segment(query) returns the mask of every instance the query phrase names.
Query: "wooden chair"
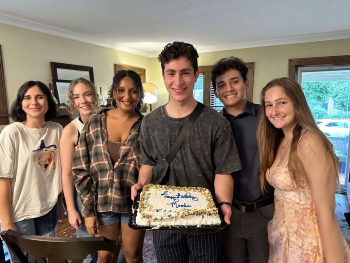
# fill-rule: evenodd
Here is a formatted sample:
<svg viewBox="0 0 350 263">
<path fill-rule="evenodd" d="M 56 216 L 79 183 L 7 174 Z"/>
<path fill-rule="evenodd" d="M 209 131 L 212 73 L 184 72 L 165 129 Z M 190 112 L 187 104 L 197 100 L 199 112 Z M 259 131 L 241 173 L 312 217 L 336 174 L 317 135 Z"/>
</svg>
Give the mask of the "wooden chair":
<svg viewBox="0 0 350 263">
<path fill-rule="evenodd" d="M 117 263 L 118 256 L 121 246 L 114 240 L 110 240 L 106 238 L 102 237 L 72 238 L 51 237 L 30 235 L 25 235 L 12 230 L 8 230 L 0 233 L 1 238 L 4 240 L 7 246 L 16 256 L 21 263 L 28 263 L 28 261 L 21 249 L 25 250 L 26 252 L 34 257 L 38 263 L 61 263 L 65 263 L 69 262 L 74 263 L 81 263 L 86 258 L 88 254 L 101 250 L 109 251 L 114 253 L 113 259 L 113 263 Z"/>
</svg>

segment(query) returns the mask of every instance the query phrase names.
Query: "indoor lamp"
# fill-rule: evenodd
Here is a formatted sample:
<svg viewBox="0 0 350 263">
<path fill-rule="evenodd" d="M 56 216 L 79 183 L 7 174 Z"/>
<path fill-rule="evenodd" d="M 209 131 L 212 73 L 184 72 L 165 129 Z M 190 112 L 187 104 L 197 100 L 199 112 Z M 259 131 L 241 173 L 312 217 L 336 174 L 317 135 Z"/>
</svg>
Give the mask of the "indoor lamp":
<svg viewBox="0 0 350 263">
<path fill-rule="evenodd" d="M 144 93 L 144 97 L 143 102 L 150 105 L 150 111 L 152 111 L 152 106 L 151 104 L 155 103 L 157 100 L 158 91 L 158 87 L 155 84 L 147 82 L 142 84 L 143 85 Z"/>
</svg>

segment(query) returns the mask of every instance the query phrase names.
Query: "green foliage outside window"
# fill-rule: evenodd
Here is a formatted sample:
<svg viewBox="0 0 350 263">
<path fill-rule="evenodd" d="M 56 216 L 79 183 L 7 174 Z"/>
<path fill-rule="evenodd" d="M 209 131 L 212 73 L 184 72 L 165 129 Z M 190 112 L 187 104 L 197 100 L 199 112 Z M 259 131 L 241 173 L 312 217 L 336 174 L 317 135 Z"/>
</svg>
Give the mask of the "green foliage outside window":
<svg viewBox="0 0 350 263">
<path fill-rule="evenodd" d="M 350 119 L 350 81 L 324 81 L 320 82 L 302 82 L 302 87 L 310 108 L 312 112 L 315 119 L 332 118 L 339 118 Z M 330 101 L 330 97 L 333 102 L 332 111 L 329 112 L 328 108 Z"/>
</svg>

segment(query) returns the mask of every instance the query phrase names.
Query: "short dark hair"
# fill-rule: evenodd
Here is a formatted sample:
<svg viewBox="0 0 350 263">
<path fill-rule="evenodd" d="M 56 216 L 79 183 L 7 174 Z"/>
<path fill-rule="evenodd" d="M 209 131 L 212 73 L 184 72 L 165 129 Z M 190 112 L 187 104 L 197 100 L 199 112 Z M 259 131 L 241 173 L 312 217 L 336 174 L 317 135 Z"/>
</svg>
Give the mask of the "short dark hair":
<svg viewBox="0 0 350 263">
<path fill-rule="evenodd" d="M 229 57 L 221 59 L 212 66 L 211 73 L 211 78 L 212 86 L 215 91 L 216 87 L 216 78 L 221 75 L 232 69 L 239 71 L 242 78 L 243 78 L 244 82 L 246 82 L 248 69 L 246 65 L 244 63 L 242 59 L 232 56 Z"/>
<path fill-rule="evenodd" d="M 161 64 L 162 72 L 164 74 L 165 63 L 166 64 L 181 57 L 185 57 L 188 61 L 189 60 L 194 70 L 194 73 L 196 73 L 198 69 L 198 53 L 196 49 L 195 49 L 193 45 L 188 43 L 175 41 L 175 42 L 167 44 L 159 55 L 158 54 L 158 59 Z"/>
<path fill-rule="evenodd" d="M 26 114 L 22 108 L 22 102 L 27 91 L 34 86 L 38 86 L 41 91 L 46 95 L 48 103 L 48 110 L 45 115 L 45 121 L 50 121 L 57 117 L 58 115 L 58 109 L 57 105 L 54 100 L 49 88 L 43 83 L 39 81 L 27 81 L 20 87 L 17 93 L 16 98 L 11 107 L 10 114 L 12 119 L 17 122 L 22 122 L 26 120 L 27 118 Z"/>
<path fill-rule="evenodd" d="M 113 92 L 119 85 L 122 79 L 127 76 L 131 78 L 133 80 L 136 87 L 138 91 L 140 100 L 139 101 L 136 107 L 137 110 L 141 110 L 142 106 L 143 106 L 144 92 L 141 79 L 140 77 L 135 71 L 131 70 L 119 70 L 113 78 L 113 82 L 111 87 L 108 93 L 109 97 L 112 98 L 112 106 L 115 107 L 117 106 L 116 102 L 113 96 Z"/>
</svg>

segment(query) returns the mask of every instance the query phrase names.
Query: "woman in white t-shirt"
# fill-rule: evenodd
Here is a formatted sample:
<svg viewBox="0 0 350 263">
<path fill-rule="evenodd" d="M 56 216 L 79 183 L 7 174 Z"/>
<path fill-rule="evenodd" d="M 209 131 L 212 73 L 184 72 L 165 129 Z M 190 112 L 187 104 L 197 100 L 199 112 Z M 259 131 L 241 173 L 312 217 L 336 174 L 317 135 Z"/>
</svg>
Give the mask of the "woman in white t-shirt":
<svg viewBox="0 0 350 263">
<path fill-rule="evenodd" d="M 62 126 L 52 121 L 58 114 L 57 106 L 48 87 L 40 81 L 28 81 L 22 85 L 18 91 L 17 96 L 11 107 L 11 117 L 15 122 L 5 127 L 0 135 L 0 218 L 3 230 L 12 229 L 26 234 L 55 236 L 58 215 L 57 204 L 59 195 L 61 191 L 61 167 L 58 149 L 59 141 L 62 130 Z M 15 262 L 13 256 L 11 262 Z"/>
</svg>

